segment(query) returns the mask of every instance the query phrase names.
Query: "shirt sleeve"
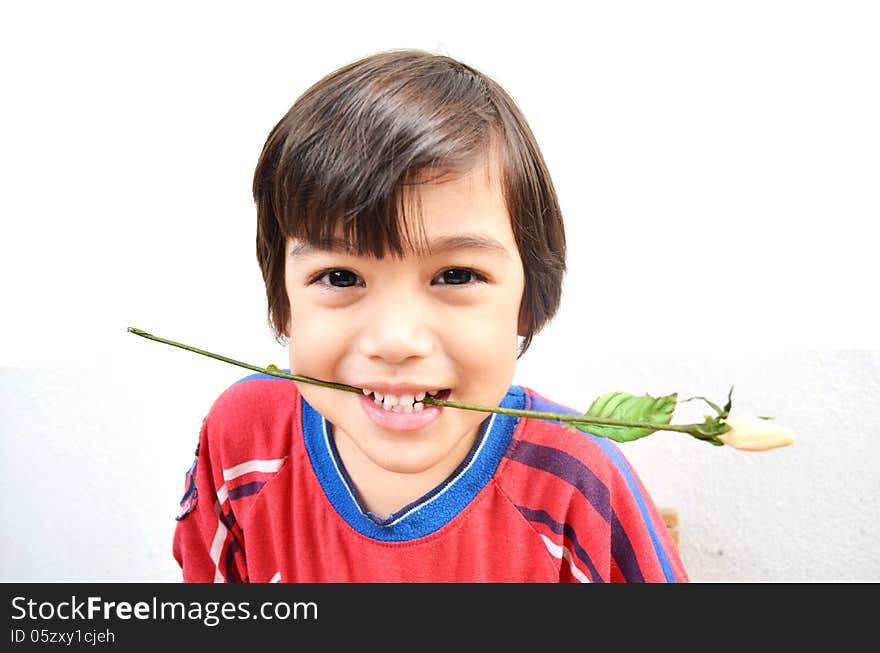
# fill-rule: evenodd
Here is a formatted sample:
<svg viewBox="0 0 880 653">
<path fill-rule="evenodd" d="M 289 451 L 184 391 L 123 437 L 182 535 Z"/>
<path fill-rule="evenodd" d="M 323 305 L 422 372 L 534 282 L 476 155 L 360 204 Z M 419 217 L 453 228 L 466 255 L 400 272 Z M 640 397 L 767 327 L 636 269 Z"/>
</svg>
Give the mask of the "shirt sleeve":
<svg viewBox="0 0 880 653">
<path fill-rule="evenodd" d="M 618 451 L 619 459 L 615 461 L 616 472 L 608 482 L 610 493 L 611 559 L 610 582 L 642 582 L 661 583 L 688 582 L 688 577 L 676 544 L 659 510 L 629 462 Z"/>
<path fill-rule="evenodd" d="M 561 582 L 686 582 L 688 578 L 676 545 L 660 512 L 635 471 L 614 441 L 541 420 L 527 419 L 504 456 L 510 460 L 504 467 L 502 482 L 506 492 L 558 562 Z M 562 412 L 553 404 L 536 402 L 529 408 Z"/>
<path fill-rule="evenodd" d="M 184 582 L 204 583 L 215 582 L 247 582 L 245 558 L 240 530 L 232 512 L 222 474 L 222 467 L 212 454 L 208 419 L 203 422 L 194 462 L 186 474 L 184 495 L 181 500 L 173 542 L 173 555 L 181 568 Z"/>
</svg>

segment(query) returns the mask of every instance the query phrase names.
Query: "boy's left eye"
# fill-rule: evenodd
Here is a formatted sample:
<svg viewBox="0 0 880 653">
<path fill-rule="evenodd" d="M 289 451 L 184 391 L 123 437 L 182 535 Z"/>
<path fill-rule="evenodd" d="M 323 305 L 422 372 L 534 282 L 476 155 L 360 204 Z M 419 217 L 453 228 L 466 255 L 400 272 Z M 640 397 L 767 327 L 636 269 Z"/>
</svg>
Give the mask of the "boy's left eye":
<svg viewBox="0 0 880 653">
<path fill-rule="evenodd" d="M 442 271 L 432 282 L 441 285 L 462 285 L 467 284 L 473 281 L 482 280 L 481 275 L 474 271 L 469 269 L 459 268 L 453 268 Z"/>
</svg>

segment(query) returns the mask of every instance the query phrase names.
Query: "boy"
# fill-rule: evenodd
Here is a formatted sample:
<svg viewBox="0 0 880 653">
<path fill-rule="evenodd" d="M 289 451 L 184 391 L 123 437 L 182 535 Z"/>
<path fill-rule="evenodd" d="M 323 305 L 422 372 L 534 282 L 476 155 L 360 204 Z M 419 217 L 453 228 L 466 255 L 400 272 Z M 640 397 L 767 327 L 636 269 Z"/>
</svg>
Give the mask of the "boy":
<svg viewBox="0 0 880 653">
<path fill-rule="evenodd" d="M 511 386 L 516 361 L 558 307 L 565 264 L 565 239 L 558 202 L 540 151 L 520 110 L 497 82 L 449 57 L 409 50 L 378 53 L 341 68 L 307 90 L 270 133 L 256 169 L 253 188 L 258 214 L 257 253 L 266 286 L 270 321 L 279 340 L 288 339 L 290 370 L 302 375 L 364 388 L 363 395 L 261 375 L 249 376 L 222 393 L 205 418 L 175 536 L 174 553 L 186 581 L 269 582 L 531 582 L 686 581 L 685 570 L 659 512 L 614 443 L 555 423 L 423 404 L 426 395 L 478 404 L 572 413 L 526 388 Z"/>
</svg>

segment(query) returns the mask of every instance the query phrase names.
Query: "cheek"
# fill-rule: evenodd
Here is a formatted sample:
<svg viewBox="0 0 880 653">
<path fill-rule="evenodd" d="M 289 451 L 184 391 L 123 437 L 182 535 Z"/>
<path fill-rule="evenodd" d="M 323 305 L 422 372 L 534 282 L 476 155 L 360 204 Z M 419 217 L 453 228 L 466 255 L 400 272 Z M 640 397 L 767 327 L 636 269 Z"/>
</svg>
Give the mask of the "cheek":
<svg viewBox="0 0 880 653">
<path fill-rule="evenodd" d="M 499 370 L 503 375 L 515 365 L 518 342 L 517 326 L 518 306 L 515 311 L 512 307 L 500 308 L 462 315 L 457 319 L 446 320 L 442 333 L 442 340 L 446 351 L 463 367 Z"/>
<path fill-rule="evenodd" d="M 345 330 L 351 326 L 332 313 L 313 309 L 311 310 L 292 311 L 289 332 L 289 356 L 290 368 L 300 374 L 315 376 L 326 374 L 323 370 L 333 363 L 342 353 L 350 336 Z"/>
</svg>

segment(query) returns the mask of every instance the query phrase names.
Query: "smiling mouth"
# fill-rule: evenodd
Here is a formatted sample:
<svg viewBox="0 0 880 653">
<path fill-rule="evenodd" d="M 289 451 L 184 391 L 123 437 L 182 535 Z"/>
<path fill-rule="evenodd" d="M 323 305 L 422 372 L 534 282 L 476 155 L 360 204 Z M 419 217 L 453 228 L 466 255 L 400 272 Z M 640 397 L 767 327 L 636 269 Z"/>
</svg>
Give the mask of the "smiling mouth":
<svg viewBox="0 0 880 653">
<path fill-rule="evenodd" d="M 442 400 L 449 397 L 451 389 L 433 390 L 426 390 L 414 395 L 408 394 L 396 395 L 384 394 L 364 388 L 363 391 L 365 395 L 372 396 L 375 404 L 390 412 L 398 412 L 405 413 L 423 411 L 425 406 L 421 401 L 427 396 Z"/>
</svg>

